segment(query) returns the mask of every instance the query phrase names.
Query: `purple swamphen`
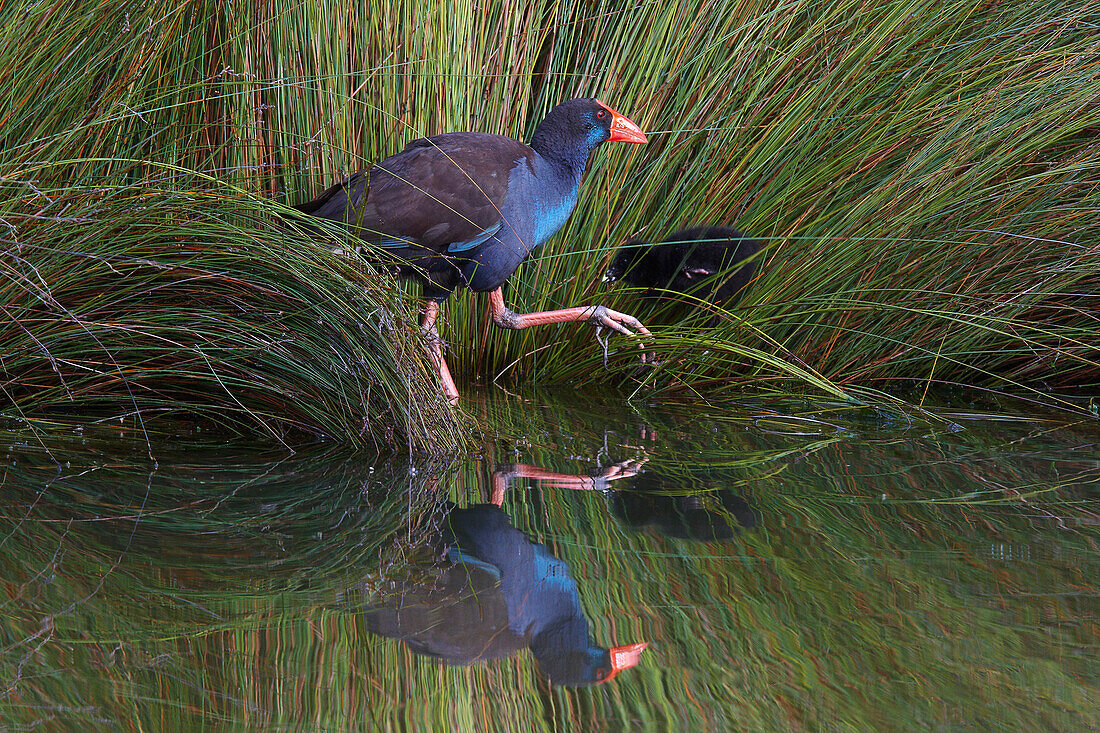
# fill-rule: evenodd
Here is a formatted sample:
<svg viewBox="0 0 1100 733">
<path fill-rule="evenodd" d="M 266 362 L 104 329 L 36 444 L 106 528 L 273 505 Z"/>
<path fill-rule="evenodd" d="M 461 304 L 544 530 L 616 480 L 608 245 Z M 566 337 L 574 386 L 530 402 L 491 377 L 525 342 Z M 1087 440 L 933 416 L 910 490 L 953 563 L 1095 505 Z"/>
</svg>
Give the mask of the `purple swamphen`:
<svg viewBox="0 0 1100 733">
<path fill-rule="evenodd" d="M 512 329 L 570 321 L 588 321 L 628 335 L 649 333 L 635 317 L 595 305 L 526 314 L 516 313 L 505 307 L 501 287 L 520 264 L 564 225 L 576 203 L 579 186 L 592 152 L 605 141 L 646 143 L 646 136 L 636 124 L 596 99 L 573 99 L 556 106 L 536 128 L 530 146 L 505 136 L 471 132 L 446 133 L 412 141 L 401 152 L 331 187 L 313 200 L 293 207 L 302 213 L 348 225 L 364 239 L 396 257 L 402 273 L 422 280 L 426 300 L 423 324 L 446 397 L 457 402 L 458 393 L 446 363 L 436 325 L 441 303 L 458 287 L 465 286 L 477 292 L 489 292 L 492 317 L 497 326 Z"/>
</svg>

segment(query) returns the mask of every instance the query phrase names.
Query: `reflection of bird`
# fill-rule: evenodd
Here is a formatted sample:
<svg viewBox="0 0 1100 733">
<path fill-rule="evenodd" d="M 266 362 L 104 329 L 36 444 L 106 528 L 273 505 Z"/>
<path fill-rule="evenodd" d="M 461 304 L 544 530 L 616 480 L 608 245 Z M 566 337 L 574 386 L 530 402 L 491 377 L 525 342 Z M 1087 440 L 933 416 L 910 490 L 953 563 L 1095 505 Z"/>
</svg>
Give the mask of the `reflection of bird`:
<svg viewBox="0 0 1100 733">
<path fill-rule="evenodd" d="M 758 525 L 759 515 L 746 500 L 727 489 L 708 490 L 684 496 L 684 479 L 666 474 L 658 468 L 642 469 L 650 459 L 643 458 L 618 462 L 602 469 L 597 475 L 585 476 L 559 473 L 528 464 L 503 465 L 494 472 L 491 490 L 492 501 L 498 505 L 502 502 L 510 480 L 520 477 L 537 480 L 542 486 L 602 492 L 608 500 L 613 511 L 628 524 L 635 527 L 653 527 L 666 536 L 705 541 L 730 539 L 741 529 L 749 529 Z M 643 430 L 643 437 L 650 431 Z"/>
<path fill-rule="evenodd" d="M 447 564 L 435 585 L 412 585 L 380 607 L 371 608 L 363 615 L 368 631 L 404 641 L 414 651 L 456 665 L 509 656 L 528 646 L 552 684 L 582 685 L 608 681 L 619 671 L 637 665 L 645 643 L 607 649 L 593 644 L 575 584 L 565 564 L 511 525 L 509 518 L 499 507 L 489 504 L 449 511 L 444 538 Z"/>
<path fill-rule="evenodd" d="M 662 534 L 671 537 L 703 541 L 710 541 L 731 539 L 740 529 L 749 529 L 756 526 L 759 520 L 757 513 L 745 499 L 727 490 L 720 490 L 703 494 L 686 496 L 646 493 L 642 491 L 622 491 L 617 493 L 612 500 L 613 511 L 628 524 L 635 527 L 652 527 Z"/>
<path fill-rule="evenodd" d="M 726 306 L 735 302 L 740 292 L 752 278 L 756 264 L 751 260 L 727 275 L 724 280 L 714 282 L 712 290 L 700 290 L 699 286 L 704 280 L 728 271 L 738 263 L 750 257 L 759 250 L 759 243 L 731 227 L 704 226 L 680 230 L 670 235 L 662 242 L 646 245 L 639 240 L 628 240 L 620 249 L 608 271 L 608 280 L 622 280 L 637 287 L 649 288 L 648 296 L 659 297 L 658 289 L 689 293 L 707 299 L 719 306 Z"/>
<path fill-rule="evenodd" d="M 423 280 L 426 302 L 424 326 L 431 339 L 432 353 L 446 393 L 453 400 L 459 397 L 443 356 L 435 324 L 441 302 L 462 284 L 477 292 L 489 292 L 493 319 L 500 327 L 517 329 L 549 323 L 588 320 L 628 335 L 631 328 L 648 333 L 634 317 L 599 307 L 583 307 L 529 314 L 515 314 L 504 305 L 501 287 L 530 253 L 550 238 L 567 220 L 575 205 L 581 179 L 593 150 L 605 141 L 645 143 L 647 138 L 636 124 L 595 99 L 574 99 L 556 106 L 536 128 L 530 147 L 505 136 L 467 132 L 448 133 L 411 141 L 402 152 L 329 188 L 314 200 L 294 207 L 303 213 L 353 226 L 362 237 L 398 257 L 403 273 Z"/>
</svg>

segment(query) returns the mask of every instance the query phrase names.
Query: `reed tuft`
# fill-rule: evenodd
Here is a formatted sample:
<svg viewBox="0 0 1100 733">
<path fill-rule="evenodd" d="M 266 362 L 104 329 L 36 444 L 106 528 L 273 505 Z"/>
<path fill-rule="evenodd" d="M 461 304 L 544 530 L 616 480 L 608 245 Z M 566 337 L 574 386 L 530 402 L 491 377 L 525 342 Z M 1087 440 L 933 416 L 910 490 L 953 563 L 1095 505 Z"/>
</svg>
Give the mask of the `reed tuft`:
<svg viewBox="0 0 1100 733">
<path fill-rule="evenodd" d="M 0 235 L 3 239 L 0 293 L 0 386 L 6 399 L 5 416 L 27 418 L 61 414 L 132 420 L 142 428 L 164 415 L 183 416 L 244 433 L 262 433 L 292 445 L 312 436 L 389 449 L 447 451 L 462 443 L 460 418 L 440 394 L 408 298 L 363 261 L 334 254 L 335 241 L 314 242 L 279 222 L 278 206 L 243 187 L 257 171 L 225 168 L 217 135 L 227 130 L 223 115 L 231 72 L 208 73 L 218 53 L 229 53 L 233 44 L 204 37 L 215 17 L 215 6 L 151 4 L 121 16 L 106 5 L 81 10 L 39 6 L 3 15 L 4 69 L 13 70 L 0 111 Z"/>
<path fill-rule="evenodd" d="M 362 261 L 341 259 L 276 223 L 274 204 L 303 201 L 341 176 L 395 153 L 414 137 L 465 128 L 526 138 L 546 112 L 565 97 L 597 96 L 637 121 L 651 137 L 649 146 L 605 146 L 595 155 L 575 213 L 563 231 L 513 277 L 506 296 L 516 311 L 603 302 L 653 325 L 660 366 L 639 370 L 635 345 L 616 336 L 607 355 L 584 326 L 504 332 L 490 327 L 481 297 L 452 298 L 442 331 L 459 379 L 628 385 L 638 393 L 667 398 L 725 397 L 739 390 L 804 388 L 855 399 L 912 386 L 917 399 L 938 384 L 977 386 L 1072 408 L 1057 392 L 1100 386 L 1099 197 L 1100 70 L 1089 3 L 843 2 L 693 0 L 683 3 L 382 4 L 350 0 L 306 5 L 270 0 L 244 14 L 222 2 L 149 3 L 121 14 L 108 4 L 0 10 L 4 91 L 0 108 L 0 216 L 5 246 L 5 387 L 21 410 L 99 395 L 141 408 L 198 407 L 239 425 L 294 425 L 345 438 L 364 429 L 446 446 L 459 428 L 435 396 L 406 303 Z M 655 303 L 602 277 L 618 243 L 637 235 L 651 242 L 684 225 L 732 223 L 765 243 L 756 278 L 737 305 L 727 308 L 675 294 Z M 115 302 L 109 326 L 82 332 L 83 313 L 70 303 L 104 303 Z M 297 314 L 283 325 L 307 334 L 291 349 L 271 322 L 286 311 Z M 37 335 L 68 330 L 85 336 L 55 343 Z M 137 327 L 149 320 L 178 329 L 155 334 Z M 186 318 L 175 317 L 181 299 L 199 302 Z M 213 327 L 227 340 L 204 352 Z M 390 323 L 400 343 L 373 335 Z M 98 351 L 94 367 L 73 357 Z"/>
</svg>

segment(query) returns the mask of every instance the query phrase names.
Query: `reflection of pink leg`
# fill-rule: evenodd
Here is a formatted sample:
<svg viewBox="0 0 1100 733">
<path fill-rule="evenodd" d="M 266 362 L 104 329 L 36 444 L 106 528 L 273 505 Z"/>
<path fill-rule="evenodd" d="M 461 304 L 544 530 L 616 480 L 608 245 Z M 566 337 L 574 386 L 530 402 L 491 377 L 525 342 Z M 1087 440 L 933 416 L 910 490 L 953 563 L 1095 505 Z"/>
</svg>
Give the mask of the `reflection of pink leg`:
<svg viewBox="0 0 1100 733">
<path fill-rule="evenodd" d="M 440 304 L 433 300 L 426 300 L 422 327 L 428 338 L 428 348 L 439 375 L 443 390 L 445 395 L 452 404 L 457 404 L 459 397 L 458 391 L 442 353 L 442 343 L 436 324 L 440 309 Z"/>
<path fill-rule="evenodd" d="M 625 335 L 634 336 L 633 328 L 647 337 L 651 334 L 642 323 L 632 316 L 600 306 L 585 306 L 523 314 L 514 313 L 504 303 L 501 288 L 490 292 L 490 307 L 493 320 L 499 327 L 510 329 L 523 329 L 533 326 L 567 322 L 588 322 L 611 329 Z M 644 344 L 638 344 L 643 349 L 642 360 L 646 360 Z"/>
<path fill-rule="evenodd" d="M 513 478 L 532 478 L 539 481 L 540 485 L 577 490 L 602 490 L 608 488 L 608 482 L 636 475 L 648 458 L 636 460 L 623 461 L 607 467 L 600 476 L 590 476 L 558 473 L 528 464 L 516 464 L 493 472 L 489 502 L 501 507 L 506 492 Z"/>
<path fill-rule="evenodd" d="M 491 478 L 491 493 L 488 501 L 498 507 L 502 506 L 511 476 L 510 472 L 500 471 L 494 471 Z"/>
<path fill-rule="evenodd" d="M 592 490 L 600 487 L 596 477 L 571 474 L 565 474 L 549 471 L 536 466 L 524 464 L 518 464 L 514 466 L 515 476 L 525 478 L 532 478 L 538 480 L 540 484 L 557 488 L 564 488 L 576 490 Z"/>
</svg>

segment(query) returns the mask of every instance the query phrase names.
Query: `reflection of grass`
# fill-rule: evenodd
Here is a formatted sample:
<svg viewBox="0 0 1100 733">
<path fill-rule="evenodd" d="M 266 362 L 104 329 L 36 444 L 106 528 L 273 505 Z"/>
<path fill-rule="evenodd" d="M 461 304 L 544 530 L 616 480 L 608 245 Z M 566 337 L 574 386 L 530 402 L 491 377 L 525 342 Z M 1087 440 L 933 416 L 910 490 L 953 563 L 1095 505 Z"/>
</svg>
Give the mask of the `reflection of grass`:
<svg viewBox="0 0 1100 733">
<path fill-rule="evenodd" d="M 159 469 L 101 447 L 95 455 L 47 442 L 60 468 L 32 446 L 14 449 L 6 471 L 0 551 L 0 714 L 6 722 L 100 729 L 127 724 L 151 730 L 182 730 L 212 725 L 257 729 L 638 730 L 909 730 L 931 728 L 1085 730 L 1098 724 L 1094 702 L 1100 670 L 1090 652 L 1100 634 L 1091 605 L 1097 568 L 1082 499 L 1096 476 L 1094 427 L 1059 430 L 1039 421 L 965 422 L 965 431 L 882 423 L 849 408 L 771 412 L 749 406 L 717 416 L 543 400 L 479 402 L 506 438 L 501 457 L 581 474 L 646 450 L 649 467 L 673 479 L 673 493 L 731 488 L 753 504 L 760 524 L 725 543 L 694 543 L 624 526 L 603 494 L 516 485 L 504 501 L 515 523 L 567 562 L 599 641 L 651 641 L 641 665 L 599 688 L 548 689 L 528 655 L 485 666 L 451 669 L 363 631 L 353 614 L 357 598 L 387 591 L 387 581 L 427 576 L 433 558 L 418 546 L 437 518 L 438 499 L 476 502 L 488 467 L 476 463 L 430 465 L 374 464 L 333 451 L 271 461 L 211 448 L 163 457 Z M 997 505 L 959 502 L 965 496 L 999 489 Z M 1062 486 L 1022 498 L 1012 490 L 1046 483 Z M 611 487 L 632 492 L 630 478 Z"/>
<path fill-rule="evenodd" d="M 764 478 L 747 466 L 701 469 L 673 458 L 660 469 L 699 479 L 714 489 L 749 482 L 745 493 L 762 517 L 760 526 L 725 545 L 694 544 L 646 533 L 624 535 L 599 496 L 542 491 L 539 503 L 525 502 L 531 529 L 555 541 L 558 552 L 595 592 L 585 598 L 603 634 L 652 640 L 650 665 L 619 685 L 623 701 L 602 704 L 603 714 L 638 710 L 692 730 L 910 730 L 944 725 L 949 728 L 1085 730 L 1098 722 L 1093 702 L 1099 670 L 1087 653 L 1100 629 L 1082 601 L 1094 592 L 1095 551 L 1079 501 L 1098 476 L 1080 448 L 1096 449 L 1096 433 L 1062 439 L 1025 428 L 1010 437 L 970 426 L 979 436 L 914 436 L 908 441 L 868 441 L 849 437 L 800 460 L 775 452 L 785 469 Z M 1014 486 L 1042 483 L 1058 476 L 1068 486 L 996 508 L 907 502 L 924 497 L 950 496 L 999 485 L 1010 496 Z M 723 452 L 760 445 L 761 433 L 728 425 L 719 434 Z M 712 455 L 691 440 L 654 444 L 652 464 L 664 453 L 694 456 L 711 466 Z M 1014 455 L 1002 454 L 1001 441 L 1017 444 Z"/>
<path fill-rule="evenodd" d="M 1058 614 L 1066 605 L 1014 601 L 1007 613 L 978 597 L 966 586 L 990 568 L 969 575 L 958 566 L 987 559 L 949 553 L 938 565 L 915 558 L 889 559 L 896 549 L 874 532 L 856 529 L 861 517 L 850 516 L 827 529 L 843 528 L 849 546 L 840 552 L 826 547 L 833 535 L 781 503 L 783 527 L 766 521 L 764 532 L 747 535 L 732 548 L 687 547 L 652 537 L 637 537 L 614 545 L 617 551 L 589 559 L 605 539 L 599 535 L 577 546 L 565 539 L 559 550 L 583 566 L 575 571 L 609 592 L 594 599 L 595 610 L 618 635 L 652 639 L 650 666 L 620 684 L 624 710 L 643 710 L 658 720 L 689 720 L 693 726 L 766 730 L 850 728 L 903 731 L 934 723 L 1016 727 L 1036 718 L 1054 729 L 1079 729 L 1092 715 L 1087 693 L 1057 658 L 1081 642 L 1065 635 L 1054 641 L 1021 623 L 1043 606 Z M 775 520 L 777 507 L 757 496 L 761 510 Z M 1063 582 L 1080 581 L 1082 576 L 1062 568 Z M 937 540 L 930 537 L 919 548 L 925 553 Z M 869 556 L 849 554 L 860 549 Z"/>
<path fill-rule="evenodd" d="M 4 588 L 0 634 L 0 719 L 15 724 L 53 720 L 88 730 L 131 722 L 168 731 L 196 715 L 216 719 L 225 706 L 245 703 L 225 669 L 267 642 L 272 631 L 311 622 L 318 604 L 339 608 L 345 589 L 384 590 L 387 575 L 407 572 L 411 543 L 437 518 L 433 475 L 447 476 L 447 465 L 422 464 L 417 478 L 401 462 L 368 464 L 359 456 L 320 451 L 267 460 L 212 448 L 175 454 L 165 446 L 160 469 L 141 460 L 46 442 L 62 465 L 43 465 L 40 450 L 20 449 L 4 475 L 6 491 L 0 533 L 0 577 Z"/>
</svg>

